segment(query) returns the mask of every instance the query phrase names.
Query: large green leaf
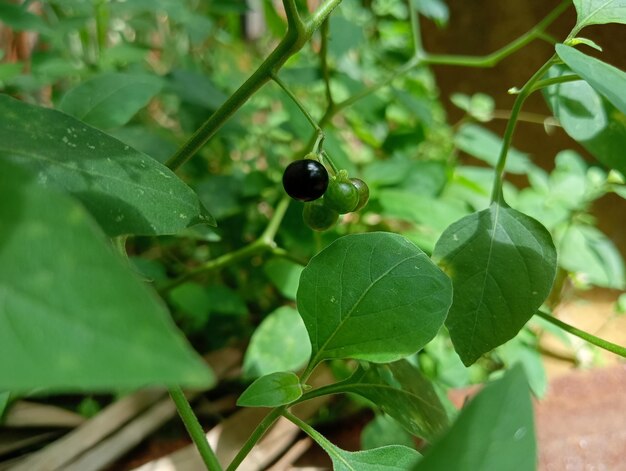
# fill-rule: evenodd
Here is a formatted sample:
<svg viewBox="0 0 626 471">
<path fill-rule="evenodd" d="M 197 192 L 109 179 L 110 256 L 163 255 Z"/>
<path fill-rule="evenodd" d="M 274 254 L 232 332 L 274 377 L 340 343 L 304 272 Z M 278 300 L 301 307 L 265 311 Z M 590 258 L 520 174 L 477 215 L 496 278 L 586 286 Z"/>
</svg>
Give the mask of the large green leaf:
<svg viewBox="0 0 626 471">
<path fill-rule="evenodd" d="M 24 391 L 41 388 L 67 391 L 133 388 L 151 385 L 168 385 L 209 386 L 214 377 L 178 332 L 163 305 L 154 294 L 111 249 L 97 225 L 80 204 L 57 190 L 40 185 L 34 176 L 29 176 L 19 167 L 0 159 L 0 311 L 0 387 L 7 390 Z"/>
<path fill-rule="evenodd" d="M 577 13 L 576 31 L 593 24 L 619 23 L 626 24 L 626 0 L 573 0 Z"/>
<path fill-rule="evenodd" d="M 626 95 L 624 92 L 626 89 L 626 73 L 616 68 L 597 59 L 587 55 L 571 47 L 561 44 L 556 44 L 556 51 L 560 58 L 575 72 L 584 79 L 596 90 L 605 97 L 618 109 L 623 113 L 626 113 Z"/>
<path fill-rule="evenodd" d="M 367 368 L 359 369 L 353 376 L 346 381 L 344 391 L 353 393 L 363 396 L 371 401 L 384 412 L 398 421 L 403 427 L 414 435 L 432 440 L 444 431 L 448 425 L 448 419 L 447 414 L 432 385 L 421 373 L 418 369 L 405 360 L 401 360 L 385 365 L 372 364 Z"/>
<path fill-rule="evenodd" d="M 517 366 L 500 379 L 488 385 L 464 408 L 448 433 L 427 452 L 414 471 L 478 470 L 483 471 L 535 471 L 537 458 L 532 407 L 528 386 L 521 366 Z"/>
<path fill-rule="evenodd" d="M 453 224 L 445 231 L 435 247 L 433 257 L 453 279 L 454 299 L 446 323 L 455 348 L 465 365 L 471 365 L 483 354 L 514 337 L 541 305 L 549 293 L 554 279 L 556 268 L 556 252 L 550 235 L 542 225 L 532 218 L 501 204 L 493 203 L 488 209 L 469 215 Z"/>
<path fill-rule="evenodd" d="M 59 105 L 59 109 L 97 128 L 108 129 L 124 125 L 140 110 L 146 106 L 149 102 L 161 89 L 164 81 L 155 75 L 105 72 L 81 83 L 66 93 Z"/>
<path fill-rule="evenodd" d="M 5 95 L 0 95 L 0 114 L 2 121 L 0 128 L 0 158 L 9 158 L 36 174 L 38 183 L 42 185 L 53 185 L 64 189 L 80 200 L 96 219 L 109 236 L 127 234 L 146 235 L 173 234 L 187 227 L 200 223 L 214 224 L 213 218 L 200 203 L 196 195 L 170 170 L 149 157 L 136 151 L 105 134 L 63 113 L 27 104 L 13 99 Z"/>
<path fill-rule="evenodd" d="M 411 448 L 415 448 L 415 442 L 413 436 L 406 431 L 398 422 L 387 415 L 379 414 L 364 427 L 361 433 L 361 449 L 370 449 L 392 445 L 402 445 Z"/>
<path fill-rule="evenodd" d="M 305 365 L 310 356 L 311 348 L 306 329 L 301 318 L 296 310 L 288 306 L 283 306 L 269 314 L 257 328 L 252 336 L 243 361 L 243 376 L 248 377 L 255 377 L 279 371 L 298 370 Z"/>
<path fill-rule="evenodd" d="M 333 446 L 334 450 L 329 454 L 333 464 L 333 471 L 406 471 L 416 464 L 419 460 L 421 456 L 418 452 L 413 449 L 400 445 L 391 445 L 368 450 L 353 452 L 349 452 Z"/>
<path fill-rule="evenodd" d="M 242 393 L 237 402 L 237 405 L 248 407 L 276 407 L 293 402 L 302 396 L 302 388 L 298 376 L 291 372 L 275 372 L 261 377 L 256 380 Z"/>
<path fill-rule="evenodd" d="M 370 233 L 345 236 L 337 240 L 312 259 L 302 273 L 297 298 L 298 309 L 304 321 L 312 346 L 312 366 L 325 358 L 353 358 L 379 362 L 393 361 L 416 352 L 435 336 L 445 319 L 451 300 L 451 282 L 430 260 L 425 253 L 401 236 L 389 233 Z"/>
<path fill-rule="evenodd" d="M 624 152 L 626 145 L 626 116 L 612 105 L 597 92 L 584 80 L 552 85 L 544 89 L 544 95 L 553 113 L 559 120 L 567 134 L 581 144 L 601 162 L 609 167 L 626 174 L 626 159 Z M 552 67 L 548 73 L 549 78 L 556 77 L 572 73 L 565 67 Z"/>
</svg>

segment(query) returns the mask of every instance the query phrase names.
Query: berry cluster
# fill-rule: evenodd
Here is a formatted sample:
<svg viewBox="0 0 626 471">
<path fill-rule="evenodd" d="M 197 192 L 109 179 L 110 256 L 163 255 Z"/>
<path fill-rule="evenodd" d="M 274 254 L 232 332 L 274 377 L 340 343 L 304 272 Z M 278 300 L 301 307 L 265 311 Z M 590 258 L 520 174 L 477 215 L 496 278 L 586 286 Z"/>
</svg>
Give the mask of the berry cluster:
<svg viewBox="0 0 626 471">
<path fill-rule="evenodd" d="M 366 205 L 369 197 L 369 188 L 365 182 L 357 178 L 348 178 L 347 171 L 342 170 L 330 178 L 327 171 L 321 163 L 308 157 L 301 160 L 293 162 L 285 169 L 283 176 L 283 185 L 288 195 L 295 199 L 305 202 L 303 213 L 303 219 L 310 228 L 319 231 L 327 230 L 338 220 L 339 215 L 360 210 Z"/>
</svg>

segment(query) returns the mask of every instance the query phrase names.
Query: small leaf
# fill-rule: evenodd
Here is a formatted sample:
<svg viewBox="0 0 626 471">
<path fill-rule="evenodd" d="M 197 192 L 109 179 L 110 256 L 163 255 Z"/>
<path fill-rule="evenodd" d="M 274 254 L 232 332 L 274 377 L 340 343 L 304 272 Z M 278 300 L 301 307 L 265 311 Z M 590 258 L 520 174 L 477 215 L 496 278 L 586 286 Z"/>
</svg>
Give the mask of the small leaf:
<svg viewBox="0 0 626 471">
<path fill-rule="evenodd" d="M 597 44 L 597 43 L 590 39 L 581 37 L 575 37 L 565 41 L 565 43 L 564 44 L 568 46 L 575 46 L 579 44 L 583 44 L 588 46 L 601 52 L 603 51 L 602 47 Z"/>
<path fill-rule="evenodd" d="M 59 106 L 60 110 L 84 122 L 101 129 L 110 129 L 124 125 L 140 110 L 146 106 L 150 101 L 161 89 L 163 85 L 162 79 L 152 75 L 105 72 L 81 83 L 66 93 Z"/>
<path fill-rule="evenodd" d="M 0 338 L 0 381 L 2 389 L 20 392 L 41 388 L 61 391 L 108 390 L 144 387 L 150 385 L 184 385 L 194 387 L 206 387 L 213 382 L 213 375 L 176 328 L 160 300 L 111 249 L 104 236 L 82 205 L 55 189 L 45 187 L 19 167 L 0 159 Z"/>
<path fill-rule="evenodd" d="M 242 393 L 237 402 L 237 406 L 252 407 L 276 407 L 290 403 L 296 400 L 302 396 L 302 388 L 298 376 L 290 372 L 276 372 L 261 377 L 256 380 Z"/>
<path fill-rule="evenodd" d="M 243 376 L 249 378 L 256 377 L 279 371 L 297 370 L 306 365 L 311 353 L 311 348 L 306 329 L 302 320 L 297 311 L 291 307 L 283 306 L 269 314 L 256 329 L 251 338 L 250 343 L 246 351 L 243 364 Z"/>
<path fill-rule="evenodd" d="M 333 471 L 405 471 L 409 469 L 417 463 L 421 456 L 418 452 L 413 449 L 400 445 L 389 445 L 389 446 L 354 452 L 349 452 L 333 446 L 333 451 L 329 454 L 333 464 Z"/>
<path fill-rule="evenodd" d="M 464 408 L 448 433 L 438 442 L 434 444 L 413 471 L 448 471 L 452 470 L 511 471 L 535 471 L 537 456 L 534 428 L 532 404 L 528 388 L 521 365 L 510 370 L 503 378 L 488 385 Z"/>
<path fill-rule="evenodd" d="M 626 173 L 626 162 L 623 151 L 626 146 L 626 116 L 619 111 L 597 92 L 584 80 L 557 84 L 545 88 L 543 92 L 548 104 L 568 135 L 581 144 L 601 162 L 610 168 Z M 548 77 L 557 77 L 571 73 L 565 66 L 551 68 L 548 72 Z"/>
<path fill-rule="evenodd" d="M 323 359 L 340 358 L 352 358 L 380 362 L 393 361 L 416 352 L 432 339 L 444 322 L 451 300 L 451 282 L 430 260 L 425 253 L 401 236 L 389 233 L 368 233 L 346 236 L 338 239 L 312 259 L 303 271 L 297 296 L 298 309 L 304 321 L 312 344 L 313 366 Z"/>
<path fill-rule="evenodd" d="M 405 360 L 395 362 L 384 365 L 371 364 L 368 369 L 359 369 L 349 380 L 345 390 L 365 397 L 390 416 L 396 420 L 411 434 L 431 440 L 444 431 L 448 425 L 448 419 L 447 414 L 431 383 L 422 375 L 420 371 Z"/>
<path fill-rule="evenodd" d="M 626 0 L 574 0 L 574 4 L 577 12 L 577 20 L 575 32 L 587 26 L 596 24 L 619 23 L 626 24 Z"/>
<path fill-rule="evenodd" d="M 278 289 L 282 295 L 289 299 L 295 300 L 299 281 L 303 268 L 301 265 L 285 259 L 279 258 L 275 258 L 268 261 L 263 268 L 267 276 Z"/>
<path fill-rule="evenodd" d="M 584 79 L 596 90 L 608 99 L 617 109 L 626 114 L 626 97 L 624 93 L 626 89 L 626 73 L 612 66 L 592 57 L 588 56 L 573 48 L 562 44 L 556 44 L 556 51 L 560 58 L 575 72 Z"/>
<path fill-rule="evenodd" d="M 445 231 L 436 245 L 433 257 L 452 278 L 454 293 L 453 303 L 446 321 L 455 349 L 466 366 L 471 365 L 483 354 L 514 337 L 523 326 L 533 315 L 549 294 L 556 271 L 556 252 L 550 235 L 544 227 L 534 219 L 503 205 L 494 202 L 490 208 L 468 216 L 453 224 Z"/>
<path fill-rule="evenodd" d="M 173 234 L 187 227 L 200 223 L 215 224 L 214 220 L 202 205 L 193 191 L 166 167 L 105 134 L 65 114 L 52 110 L 24 103 L 0 94 L 0 114 L 2 121 L 0 128 L 0 157 L 10 159 L 21 166 L 32 171 L 41 185 L 48 185 L 62 188 L 80 200 L 109 236 L 130 234 L 141 235 Z"/>
</svg>

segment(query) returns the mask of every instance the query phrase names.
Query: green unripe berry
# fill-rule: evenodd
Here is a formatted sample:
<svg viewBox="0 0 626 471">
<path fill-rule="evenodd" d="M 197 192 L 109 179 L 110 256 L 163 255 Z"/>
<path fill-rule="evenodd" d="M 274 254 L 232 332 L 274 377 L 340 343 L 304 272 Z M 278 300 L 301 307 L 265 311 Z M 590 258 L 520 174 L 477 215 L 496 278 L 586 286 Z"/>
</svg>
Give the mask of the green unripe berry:
<svg viewBox="0 0 626 471">
<path fill-rule="evenodd" d="M 325 204 L 328 208 L 332 209 L 341 214 L 349 213 L 355 209 L 359 201 L 359 195 L 358 190 L 353 183 L 349 180 L 345 174 L 340 173 L 336 177 L 332 177 L 323 198 Z"/>
<path fill-rule="evenodd" d="M 305 203 L 303 211 L 303 221 L 312 229 L 318 231 L 323 231 L 328 229 L 336 223 L 339 217 L 339 213 L 331 209 L 318 199 L 316 201 Z"/>
<path fill-rule="evenodd" d="M 350 178 L 350 181 L 356 188 L 359 196 L 358 203 L 352 211 L 358 211 L 364 207 L 367 203 L 369 198 L 369 194 L 370 194 L 368 185 L 362 180 L 358 178 Z"/>
</svg>

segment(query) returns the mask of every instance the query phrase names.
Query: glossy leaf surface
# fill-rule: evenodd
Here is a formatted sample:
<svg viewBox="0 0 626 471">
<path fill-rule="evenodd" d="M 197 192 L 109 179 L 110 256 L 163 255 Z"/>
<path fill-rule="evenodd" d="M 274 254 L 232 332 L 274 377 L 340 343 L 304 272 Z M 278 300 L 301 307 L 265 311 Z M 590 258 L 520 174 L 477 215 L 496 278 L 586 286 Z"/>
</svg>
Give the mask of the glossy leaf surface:
<svg viewBox="0 0 626 471">
<path fill-rule="evenodd" d="M 595 24 L 618 23 L 626 24 L 626 0 L 573 0 L 577 13 L 577 19 L 576 28 L 579 30 L 586 26 Z"/>
<path fill-rule="evenodd" d="M 488 385 L 464 408 L 448 433 L 427 452 L 414 471 L 480 470 L 485 471 L 535 471 L 537 456 L 536 449 L 532 405 L 528 386 L 522 368 L 518 366 L 511 370 L 502 378 Z"/>
<path fill-rule="evenodd" d="M 420 371 L 405 360 L 395 362 L 384 365 L 371 364 L 368 369 L 359 371 L 349 380 L 350 384 L 346 390 L 360 395 L 370 400 L 384 412 L 398 421 L 403 427 L 414 435 L 431 440 L 444 431 L 448 425 L 448 416 L 431 383 L 422 375 Z"/>
<path fill-rule="evenodd" d="M 237 405 L 248 407 L 277 407 L 281 405 L 288 404 L 298 399 L 302 394 L 302 388 L 300 384 L 298 376 L 290 372 L 276 372 L 261 377 L 256 380 L 242 393 L 237 402 Z"/>
<path fill-rule="evenodd" d="M 54 188 L 46 188 L 18 167 L 0 160 L 0 321 L 0 388 L 13 391 L 24 391 L 41 388 L 60 391 L 109 390 L 159 385 L 209 386 L 213 375 L 176 329 L 163 305 L 154 294 L 111 249 L 97 225 L 80 204 Z"/>
<path fill-rule="evenodd" d="M 140 110 L 146 106 L 150 101 L 161 89 L 164 82 L 157 76 L 142 74 L 114 73 L 103 73 L 83 82 L 65 94 L 59 106 L 60 110 L 84 122 L 101 129 L 109 129 L 124 125 Z"/>
<path fill-rule="evenodd" d="M 10 159 L 35 174 L 39 184 L 60 187 L 79 199 L 90 212 L 109 236 L 128 234 L 143 235 L 173 234 L 187 227 L 200 223 L 215 224 L 212 216 L 207 212 L 191 189 L 166 167 L 105 134 L 63 113 L 27 104 L 13 99 L 5 95 L 0 95 L 0 115 L 3 119 L 0 129 L 0 157 Z"/>
<path fill-rule="evenodd" d="M 494 203 L 487 209 L 465 217 L 448 228 L 437 243 L 433 257 L 453 280 L 454 298 L 446 323 L 455 348 L 465 365 L 471 365 L 483 354 L 514 337 L 541 305 L 549 293 L 554 279 L 556 268 L 556 253 L 550 234 L 539 222 L 513 209 Z"/>
<path fill-rule="evenodd" d="M 379 362 L 394 361 L 417 351 L 433 338 L 443 323 L 451 301 L 451 282 L 430 260 L 425 253 L 401 236 L 389 233 L 369 233 L 341 237 L 312 259 L 302 274 L 297 297 L 298 310 L 303 318 L 312 346 L 313 365 L 325 358 L 353 358 Z"/>
</svg>

